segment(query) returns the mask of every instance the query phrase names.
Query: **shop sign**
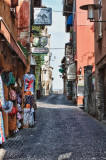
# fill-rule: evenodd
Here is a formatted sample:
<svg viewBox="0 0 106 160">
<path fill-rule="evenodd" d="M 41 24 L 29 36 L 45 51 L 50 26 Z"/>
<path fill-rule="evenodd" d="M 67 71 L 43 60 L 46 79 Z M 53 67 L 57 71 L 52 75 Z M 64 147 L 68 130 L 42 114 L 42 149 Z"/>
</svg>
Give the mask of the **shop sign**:
<svg viewBox="0 0 106 160">
<path fill-rule="evenodd" d="M 41 37 L 40 40 L 40 45 L 44 47 L 46 46 L 48 42 L 48 38 L 46 37 Z"/>
<path fill-rule="evenodd" d="M 52 9 L 50 8 L 34 8 L 34 25 L 51 25 L 52 23 Z"/>
<path fill-rule="evenodd" d="M 50 50 L 46 47 L 32 47 L 31 50 L 32 54 L 47 54 L 49 51 Z"/>
<path fill-rule="evenodd" d="M 79 80 L 78 82 L 78 86 L 84 86 L 84 80 Z"/>
<path fill-rule="evenodd" d="M 67 76 L 68 81 L 74 81 L 76 78 L 76 74 L 72 75 L 72 74 L 68 75 Z"/>
<path fill-rule="evenodd" d="M 76 67 L 74 62 L 73 64 L 71 64 L 68 68 L 67 73 L 67 77 L 68 81 L 71 80 L 69 81 L 74 81 L 76 78 Z"/>
<path fill-rule="evenodd" d="M 39 37 L 34 37 L 33 40 L 33 46 L 37 47 L 40 43 Z"/>
</svg>

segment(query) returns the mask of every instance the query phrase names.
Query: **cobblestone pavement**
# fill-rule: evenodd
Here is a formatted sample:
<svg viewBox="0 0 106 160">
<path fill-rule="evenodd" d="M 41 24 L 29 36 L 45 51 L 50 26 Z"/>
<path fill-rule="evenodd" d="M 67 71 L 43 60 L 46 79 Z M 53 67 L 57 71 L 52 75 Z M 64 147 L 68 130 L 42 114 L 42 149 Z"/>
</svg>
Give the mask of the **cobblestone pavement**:
<svg viewBox="0 0 106 160">
<path fill-rule="evenodd" d="M 35 128 L 32 128 L 24 129 L 17 133 L 14 137 L 8 138 L 7 142 L 5 143 L 4 148 L 6 150 L 6 154 L 5 155 L 4 160 L 105 160 L 106 158 L 106 125 L 103 125 L 102 123 L 88 115 L 79 108 L 75 106 L 69 101 L 67 101 L 65 96 L 63 95 L 51 95 L 50 97 L 44 98 L 38 102 L 37 118 L 36 119 L 37 122 Z"/>
</svg>

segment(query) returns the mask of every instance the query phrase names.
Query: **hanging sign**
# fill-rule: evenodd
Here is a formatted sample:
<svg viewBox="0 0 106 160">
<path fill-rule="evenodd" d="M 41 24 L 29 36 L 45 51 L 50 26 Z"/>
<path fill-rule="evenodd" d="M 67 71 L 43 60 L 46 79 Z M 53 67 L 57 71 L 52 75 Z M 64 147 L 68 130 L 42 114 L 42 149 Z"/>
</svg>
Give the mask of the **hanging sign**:
<svg viewBox="0 0 106 160">
<path fill-rule="evenodd" d="M 34 25 L 51 25 L 52 23 L 52 9 L 50 8 L 34 8 Z"/>
<path fill-rule="evenodd" d="M 33 40 L 33 46 L 37 47 L 40 43 L 39 37 L 34 37 Z"/>
<path fill-rule="evenodd" d="M 48 38 L 46 37 L 41 37 L 40 40 L 40 45 L 44 47 L 46 46 L 48 42 Z"/>
<path fill-rule="evenodd" d="M 40 47 L 42 48 L 38 47 L 32 47 L 31 50 L 32 54 L 47 54 L 49 51 L 49 49 L 45 47 Z"/>
</svg>

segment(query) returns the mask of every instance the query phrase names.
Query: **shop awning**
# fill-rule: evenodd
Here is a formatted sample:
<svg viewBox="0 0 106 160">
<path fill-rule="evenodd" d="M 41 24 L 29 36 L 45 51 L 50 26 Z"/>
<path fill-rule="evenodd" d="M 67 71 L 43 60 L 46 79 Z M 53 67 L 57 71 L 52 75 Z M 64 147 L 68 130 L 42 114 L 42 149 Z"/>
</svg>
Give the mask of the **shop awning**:
<svg viewBox="0 0 106 160">
<path fill-rule="evenodd" d="M 76 78 L 76 67 L 74 62 L 73 64 L 72 64 L 68 67 L 67 74 L 67 79 L 70 81 L 74 81 Z"/>
<path fill-rule="evenodd" d="M 2 18 L 1 16 L 0 18 L 0 32 L 5 38 L 14 52 L 16 52 L 16 53 L 19 57 L 26 67 L 27 67 L 27 60 L 23 52 L 16 41 L 15 40 L 8 27 Z"/>
<path fill-rule="evenodd" d="M 67 21 L 67 25 L 72 26 L 73 24 L 73 15 L 72 14 L 68 17 Z"/>
</svg>

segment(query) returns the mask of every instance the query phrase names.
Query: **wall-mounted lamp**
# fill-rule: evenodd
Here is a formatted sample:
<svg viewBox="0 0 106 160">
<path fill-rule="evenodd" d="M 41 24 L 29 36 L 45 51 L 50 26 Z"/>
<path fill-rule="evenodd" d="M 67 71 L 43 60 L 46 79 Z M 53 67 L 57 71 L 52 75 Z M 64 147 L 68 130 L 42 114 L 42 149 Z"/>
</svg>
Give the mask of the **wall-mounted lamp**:
<svg viewBox="0 0 106 160">
<path fill-rule="evenodd" d="M 82 72 L 82 68 L 80 66 L 79 70 L 80 76 Z"/>
<path fill-rule="evenodd" d="M 98 10 L 102 8 L 101 4 L 90 4 L 86 5 L 80 6 L 80 9 L 84 10 L 88 10 L 88 18 L 90 21 L 91 22 L 106 22 L 106 21 L 100 21 L 102 20 L 97 21 L 93 20 L 95 19 L 94 14 L 94 10 Z"/>
</svg>

